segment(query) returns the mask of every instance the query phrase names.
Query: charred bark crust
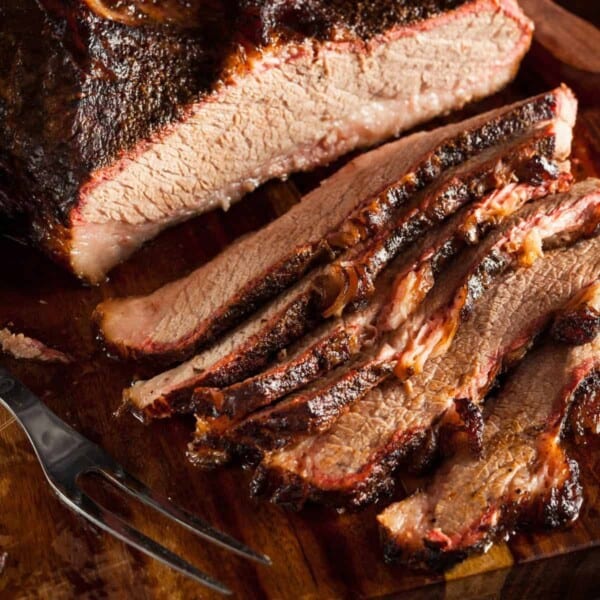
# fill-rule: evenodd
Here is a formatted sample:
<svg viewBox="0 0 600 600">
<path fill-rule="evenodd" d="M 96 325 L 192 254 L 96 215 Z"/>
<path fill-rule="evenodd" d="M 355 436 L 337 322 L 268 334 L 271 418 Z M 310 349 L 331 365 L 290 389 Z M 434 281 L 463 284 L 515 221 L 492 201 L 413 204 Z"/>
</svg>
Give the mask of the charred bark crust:
<svg viewBox="0 0 600 600">
<path fill-rule="evenodd" d="M 506 499 L 500 508 L 502 515 L 497 525 L 493 526 L 482 517 L 482 521 L 469 526 L 481 533 L 481 537 L 471 546 L 454 548 L 446 551 L 442 545 L 432 540 L 423 540 L 424 548 L 416 552 L 403 552 L 396 542 L 393 535 L 380 527 L 380 536 L 385 560 L 389 563 L 401 563 L 415 570 L 424 570 L 442 572 L 463 561 L 473 554 L 484 551 L 490 545 L 505 535 L 511 535 L 518 530 L 528 528 L 554 529 L 566 525 L 578 517 L 583 497 L 583 492 L 579 479 L 579 467 L 575 460 L 566 458 L 569 475 L 560 485 L 553 486 L 543 495 L 533 498 L 531 502 Z"/>
</svg>

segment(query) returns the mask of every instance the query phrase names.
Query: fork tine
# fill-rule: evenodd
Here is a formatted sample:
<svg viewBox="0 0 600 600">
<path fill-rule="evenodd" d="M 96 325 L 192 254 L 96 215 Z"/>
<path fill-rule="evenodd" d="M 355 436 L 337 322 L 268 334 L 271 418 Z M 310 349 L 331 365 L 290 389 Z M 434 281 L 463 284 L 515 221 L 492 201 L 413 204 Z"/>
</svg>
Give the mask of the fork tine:
<svg viewBox="0 0 600 600">
<path fill-rule="evenodd" d="M 219 582 L 187 562 L 180 557 L 131 526 L 116 515 L 98 504 L 82 492 L 76 500 L 62 494 L 60 496 L 72 509 L 102 529 L 129 545 L 185 575 L 190 577 L 205 586 L 222 594 L 231 595 L 231 590 Z"/>
<path fill-rule="evenodd" d="M 150 489 L 141 482 L 121 469 L 111 470 L 103 469 L 99 470 L 106 478 L 120 489 L 160 512 L 164 515 L 171 518 L 184 527 L 203 538 L 244 557 L 266 565 L 271 565 L 271 559 L 267 556 L 253 550 L 234 538 L 214 528 L 206 522 L 174 504 L 165 498 Z"/>
</svg>

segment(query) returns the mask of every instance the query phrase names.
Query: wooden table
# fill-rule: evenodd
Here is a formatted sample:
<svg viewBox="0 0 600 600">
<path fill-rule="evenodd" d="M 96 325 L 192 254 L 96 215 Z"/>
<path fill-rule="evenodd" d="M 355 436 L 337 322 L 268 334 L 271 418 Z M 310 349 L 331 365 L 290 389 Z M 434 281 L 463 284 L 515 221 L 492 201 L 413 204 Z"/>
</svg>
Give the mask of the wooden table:
<svg viewBox="0 0 600 600">
<path fill-rule="evenodd" d="M 38 365 L 2 358 L 0 363 L 12 370 L 69 423 L 111 452 L 126 468 L 160 492 L 274 558 L 272 568 L 257 567 L 209 545 L 140 506 L 122 503 L 123 513 L 146 532 L 234 588 L 238 598 L 367 598 L 401 596 L 408 598 L 600 598 L 600 444 L 577 449 L 587 496 L 581 518 L 570 528 L 550 534 L 519 534 L 507 544 L 498 544 L 486 555 L 472 559 L 442 577 L 420 575 L 383 564 L 375 524 L 376 505 L 357 514 L 339 514 L 313 506 L 297 514 L 248 499 L 248 475 L 234 467 L 206 474 L 188 464 L 184 455 L 192 424 L 186 420 L 156 423 L 146 427 L 128 415 L 115 416 L 122 390 L 139 371 L 139 366 L 109 360 L 96 345 L 89 315 L 103 297 L 145 292 L 198 266 L 235 237 L 260 226 L 287 208 L 324 175 L 325 171 L 295 177 L 288 183 L 271 182 L 226 213 L 211 213 L 164 234 L 111 274 L 110 282 L 96 288 L 83 287 L 36 252 L 7 239 L 0 239 L 0 326 L 7 324 L 75 355 L 77 362 L 67 366 Z M 0 416 L 0 598 L 207 598 L 214 597 L 199 586 L 102 533 L 67 510 L 52 496 L 25 436 L 4 411 Z M 537 43 L 511 88 L 452 119 L 544 90 L 566 77 L 577 90 L 582 101 L 576 136 L 574 169 L 579 175 L 600 174 L 600 106 L 597 101 L 598 79 L 559 63 Z M 111 495 L 93 481 L 89 483 L 113 505 Z"/>
</svg>

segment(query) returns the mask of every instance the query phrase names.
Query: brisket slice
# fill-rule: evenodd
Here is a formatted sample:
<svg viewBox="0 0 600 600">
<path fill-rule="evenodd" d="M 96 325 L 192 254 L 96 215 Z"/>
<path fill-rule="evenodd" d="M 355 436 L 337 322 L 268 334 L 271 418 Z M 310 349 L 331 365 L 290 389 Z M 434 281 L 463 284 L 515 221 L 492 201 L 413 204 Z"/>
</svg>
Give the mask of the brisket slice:
<svg viewBox="0 0 600 600">
<path fill-rule="evenodd" d="M 600 180 L 589 179 L 574 186 L 569 192 L 544 197 L 524 207 L 504 225 L 492 231 L 481 244 L 471 249 L 447 270 L 434 293 L 430 294 L 410 319 L 397 330 L 391 333 L 388 342 L 396 353 L 396 375 L 402 378 L 420 371 L 426 359 L 445 351 L 452 340 L 452 332 L 456 330 L 460 321 L 468 317 L 474 303 L 496 275 L 516 266 L 529 266 L 542 255 L 545 249 L 567 244 L 585 236 L 594 234 L 600 222 Z"/>
<path fill-rule="evenodd" d="M 220 403 L 220 392 L 197 393 L 191 398 L 193 388 L 229 385 L 251 375 L 279 351 L 308 331 L 320 319 L 320 293 L 314 293 L 320 270 L 303 279 L 214 345 L 184 364 L 144 382 L 139 382 L 126 392 L 126 398 L 135 411 L 149 417 L 169 416 L 173 411 L 186 412 L 198 405 L 201 413 L 219 412 L 211 403 L 211 397 Z M 519 137 L 515 141 L 497 148 L 491 148 L 444 175 L 434 188 L 417 195 L 409 204 L 412 223 L 421 220 L 420 205 L 437 206 L 438 219 L 461 204 L 479 196 L 496 183 L 516 180 L 519 174 L 537 182 L 540 177 L 552 178 L 559 176 L 552 160 L 565 158 L 569 154 L 571 135 L 570 122 L 563 121 L 561 117 L 571 117 L 571 112 L 562 108 L 557 117 L 557 121 Z M 337 330 L 338 322 L 333 320 L 324 329 L 330 332 L 331 342 L 326 342 L 327 334 L 312 348 L 312 342 L 290 366 L 292 373 L 276 368 L 272 378 L 267 376 L 258 382 L 269 393 L 261 400 L 256 396 L 256 406 L 296 389 L 315 378 L 321 371 L 323 353 L 330 343 L 329 356 L 335 354 L 337 363 L 347 354 L 347 359 L 361 348 L 360 344 L 341 342 L 340 336 L 350 339 L 365 339 L 364 332 L 370 325 L 376 310 L 372 302 L 367 308 L 354 313 L 344 324 L 344 333 Z M 378 301 L 386 299 L 391 282 L 388 276 L 379 284 Z M 233 394 L 246 398 L 257 389 L 249 381 L 250 391 L 246 394 L 243 386 L 235 388 Z M 496 209 L 494 205 L 490 215 L 481 211 L 474 216 L 482 221 L 496 218 Z M 405 238 L 405 244 L 418 235 L 421 228 L 416 227 Z M 339 354 L 340 342 L 344 345 L 348 353 Z M 434 220 L 428 216 L 425 220 L 431 225 Z M 242 399 L 240 409 L 244 411 Z M 224 406 L 231 404 L 225 400 Z"/>
<path fill-rule="evenodd" d="M 543 198 L 528 205 L 501 227 L 494 231 L 479 245 L 458 258 L 419 308 L 399 330 L 385 335 L 350 365 L 340 367 L 326 379 L 266 410 L 253 414 L 237 426 L 233 436 L 263 448 L 280 447 L 293 440 L 298 433 L 324 431 L 353 403 L 385 379 L 393 372 L 403 380 L 422 370 L 428 359 L 443 354 L 450 345 L 463 320 L 467 318 L 484 290 L 506 271 L 518 267 L 524 251 L 530 263 L 528 240 L 535 240 L 536 259 L 545 243 L 563 244 L 594 231 L 600 222 L 600 181 L 590 180 L 574 187 L 571 192 Z"/>
<path fill-rule="evenodd" d="M 529 354 L 494 401 L 486 418 L 482 458 L 467 452 L 461 452 L 441 467 L 425 490 L 387 508 L 378 517 L 388 559 L 398 557 L 408 564 L 438 569 L 448 567 L 475 552 L 486 550 L 491 543 L 522 525 L 556 527 L 577 518 L 582 501 L 582 490 L 578 480 L 579 470 L 575 461 L 569 459 L 561 442 L 561 434 L 571 406 L 577 397 L 600 388 L 600 339 L 575 347 L 547 344 Z"/>
<path fill-rule="evenodd" d="M 596 336 L 600 330 L 600 282 L 595 282 L 570 301 L 563 311 L 558 315 L 553 324 L 551 331 L 554 338 L 561 342 L 572 344 L 580 344 L 591 342 Z"/>
<path fill-rule="evenodd" d="M 0 14 L 0 55 L 6 58 L 0 68 L 0 136 L 5 142 L 0 153 L 1 211 L 21 214 L 31 223 L 32 237 L 80 277 L 99 282 L 108 270 L 165 227 L 218 206 L 226 207 L 263 181 L 322 164 L 357 147 L 371 145 L 433 117 L 499 90 L 513 77 L 531 41 L 532 26 L 514 0 L 442 0 L 399 2 L 380 0 L 365 5 L 348 2 L 285 3 L 273 1 L 213 0 L 208 7 L 201 3 L 170 2 L 159 9 L 151 2 L 106 2 L 113 10 L 93 10 L 98 3 L 24 0 L 3 3 Z"/>
<path fill-rule="evenodd" d="M 383 331 L 393 331 L 398 329 L 420 306 L 453 258 L 466 248 L 479 243 L 492 227 L 500 225 L 533 197 L 545 191 L 545 186 L 535 189 L 530 185 L 522 185 L 512 183 L 496 190 L 479 202 L 474 203 L 445 223 L 442 228 L 432 231 L 422 243 L 416 246 L 406 259 L 403 269 L 397 274 L 391 295 L 379 316 L 377 326 Z M 544 183 L 540 178 L 536 184 Z"/>
<path fill-rule="evenodd" d="M 361 349 L 368 342 L 373 329 L 371 323 L 375 318 L 378 306 L 371 302 L 364 310 L 327 322 L 288 351 L 282 351 L 280 359 L 272 366 L 254 376 L 224 388 L 208 387 L 198 387 L 193 391 L 192 406 L 198 416 L 240 418 L 261 407 L 268 405 L 291 392 L 324 375 L 337 366 L 345 363 Z"/>
<path fill-rule="evenodd" d="M 373 232 L 386 227 L 398 207 L 402 206 L 416 190 L 423 188 L 448 170 L 486 149 L 510 140 L 548 121 L 560 118 L 568 122 L 574 120 L 576 104 L 571 92 L 564 87 L 532 99 L 427 133 L 419 133 L 358 157 L 327 180 L 288 212 L 261 230 L 244 238 L 183 279 L 173 282 L 144 297 L 107 300 L 98 306 L 96 317 L 106 344 L 118 353 L 137 357 L 150 356 L 171 360 L 188 356 L 196 349 L 230 328 L 303 275 L 315 263 L 369 238 Z"/>
<path fill-rule="evenodd" d="M 530 267 L 506 275 L 493 287 L 489 289 L 475 306 L 470 318 L 459 330 L 449 352 L 428 362 L 423 372 L 408 382 L 390 380 L 372 391 L 348 410 L 327 432 L 301 439 L 289 448 L 267 454 L 256 472 L 252 487 L 254 493 L 269 497 L 274 501 L 300 507 L 306 500 L 318 500 L 338 506 L 359 506 L 371 502 L 394 486 L 393 472 L 397 466 L 410 460 L 416 454 L 427 442 L 432 452 L 436 445 L 436 431 L 443 426 L 443 420 L 453 421 L 455 399 L 463 399 L 462 405 L 477 405 L 491 386 L 499 372 L 519 359 L 534 338 L 548 323 L 556 311 L 573 295 L 600 276 L 600 239 L 592 238 L 570 247 L 549 252 Z"/>
<path fill-rule="evenodd" d="M 426 188 L 401 210 L 390 225 L 367 244 L 360 245 L 339 258 L 325 269 L 325 274 L 319 277 L 316 285 L 322 294 L 322 302 L 325 307 L 324 316 L 340 315 L 348 305 L 359 305 L 373 293 L 375 280 L 393 259 L 402 252 L 420 235 L 432 229 L 465 204 L 480 199 L 486 194 L 513 181 L 529 182 L 535 186 L 553 175 L 554 166 L 548 159 L 564 159 L 569 155 L 575 114 L 573 105 L 557 116 L 556 120 L 543 131 L 538 133 L 537 141 L 526 139 L 515 144 L 489 148 L 477 157 L 478 164 L 466 163 L 460 167 L 449 171 L 439 183 L 434 184 L 438 189 Z"/>
</svg>

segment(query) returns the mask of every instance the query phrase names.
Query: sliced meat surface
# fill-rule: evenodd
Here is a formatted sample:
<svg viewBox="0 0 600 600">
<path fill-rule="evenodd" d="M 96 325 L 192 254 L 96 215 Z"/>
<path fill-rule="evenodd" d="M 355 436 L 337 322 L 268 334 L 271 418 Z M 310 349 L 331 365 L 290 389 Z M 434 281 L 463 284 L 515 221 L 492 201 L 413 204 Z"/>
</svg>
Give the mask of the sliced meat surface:
<svg viewBox="0 0 600 600">
<path fill-rule="evenodd" d="M 429 187 L 418 194 L 416 199 L 402 211 L 388 229 L 381 231 L 373 242 L 339 258 L 327 267 L 318 284 L 324 291 L 325 316 L 340 314 L 350 304 L 362 302 L 373 293 L 376 278 L 398 254 L 404 251 L 417 235 L 430 230 L 467 203 L 479 200 L 494 191 L 516 182 L 538 185 L 554 177 L 556 167 L 551 159 L 564 160 L 570 153 L 575 114 L 571 106 L 556 117 L 556 121 L 537 134 L 536 142 L 530 137 L 505 146 L 490 148 L 477 157 L 478 162 L 471 161 L 460 167 L 449 171 L 434 191 Z M 491 198 L 479 211 L 471 216 L 473 226 L 477 225 L 477 217 L 484 224 L 494 220 L 494 204 Z"/>
<path fill-rule="evenodd" d="M 379 329 L 395 329 L 399 323 L 389 324 L 390 319 L 397 321 L 402 312 L 404 320 L 419 304 L 434 284 L 436 273 L 467 244 L 474 244 L 492 226 L 501 222 L 538 193 L 544 193 L 548 188 L 542 187 L 536 191 L 530 186 L 513 183 L 495 191 L 461 211 L 440 229 L 435 229 L 405 257 L 398 258 L 399 266 L 389 268 L 392 273 L 396 272 L 393 292 L 388 295 L 389 284 L 379 285 L 366 309 L 352 315 L 342 331 L 338 322 L 334 321 L 324 326 L 327 336 L 318 335 L 318 341 L 302 344 L 299 352 L 254 377 L 224 389 L 198 387 L 194 393 L 194 408 L 202 415 L 221 415 L 243 417 L 252 410 L 267 405 L 293 391 L 313 382 L 337 366 L 346 362 L 362 348 L 362 344 L 351 344 L 353 352 L 339 352 L 340 340 L 345 340 L 345 349 L 350 350 L 348 342 L 368 327 L 370 341 L 376 323 Z M 497 173 L 504 169 L 509 173 L 508 180 L 515 177 L 514 164 L 521 164 L 523 169 L 534 169 L 542 179 L 554 168 L 545 156 L 536 154 L 521 163 L 512 161 L 513 169 L 503 166 L 502 161 L 495 161 L 493 171 Z M 540 135 L 539 140 L 563 157 L 567 154 L 570 143 L 570 128 L 566 129 L 557 144 L 553 125 Z M 474 177 L 469 181 L 462 179 L 459 187 L 479 190 L 468 195 L 479 194 L 483 188 L 477 186 L 482 183 Z M 448 179 L 452 181 L 451 188 L 454 194 L 459 186 L 454 172 Z M 532 148 L 530 139 L 527 144 L 521 143 L 516 155 Z M 503 154 L 511 155 L 514 147 L 502 149 Z M 336 360 L 324 360 L 324 356 L 335 356 Z M 537 179 L 531 172 L 528 177 Z"/>
<path fill-rule="evenodd" d="M 361 4 L 318 0 L 308 3 L 257 2 L 213 0 L 208 8 L 198 2 L 59 2 L 23 0 L 3 3 L 0 21 L 0 55 L 6 58 L 0 70 L 0 135 L 3 139 L 0 211 L 21 214 L 30 222 L 33 239 L 80 277 L 100 282 L 108 270 L 165 227 L 219 206 L 226 207 L 265 180 L 321 165 L 356 148 L 375 144 L 415 125 L 497 91 L 512 79 L 531 41 L 532 25 L 514 0 L 438 0 L 402 3 L 384 0 Z"/>
<path fill-rule="evenodd" d="M 594 231 L 600 222 L 600 180 L 590 180 L 575 186 L 568 193 L 545 197 L 526 206 L 505 224 L 493 232 L 480 244 L 467 252 L 466 256 L 460 255 L 428 297 L 401 329 L 385 336 L 348 367 L 341 367 L 325 380 L 306 390 L 288 398 L 271 408 L 254 414 L 236 427 L 236 434 L 248 439 L 254 439 L 257 445 L 265 447 L 280 447 L 299 433 L 325 430 L 347 407 L 385 379 L 393 372 L 402 379 L 408 379 L 415 373 L 421 372 L 428 359 L 443 354 L 450 346 L 455 335 L 485 289 L 506 271 L 518 267 L 524 259 L 526 266 L 539 257 L 545 242 L 564 244 Z M 534 240 L 533 259 L 529 240 Z"/>
<path fill-rule="evenodd" d="M 494 277 L 508 269 L 520 266 L 529 266 L 543 254 L 544 249 L 571 242 L 581 237 L 594 233 L 600 222 L 600 180 L 589 179 L 574 185 L 569 192 L 544 197 L 526 206 L 505 224 L 491 232 L 484 241 L 459 258 L 445 273 L 434 293 L 429 294 L 410 320 L 393 333 L 388 341 L 397 358 L 396 373 L 399 377 L 406 377 L 420 370 L 427 359 L 446 350 L 461 319 L 468 317 L 474 303 Z"/>
<path fill-rule="evenodd" d="M 415 192 L 438 178 L 448 169 L 460 164 L 487 148 L 494 146 L 559 117 L 568 122 L 574 121 L 576 103 L 569 89 L 561 88 L 547 94 L 453 125 L 408 137 L 358 157 L 326 181 L 285 214 L 264 228 L 229 247 L 211 261 L 181 280 L 175 281 L 144 297 L 106 300 L 98 308 L 96 317 L 106 344 L 118 353 L 135 357 L 150 356 L 168 361 L 187 357 L 198 347 L 230 328 L 299 278 L 315 263 L 358 243 L 378 230 L 385 228 L 395 213 Z"/>
<path fill-rule="evenodd" d="M 577 518 L 582 501 L 582 491 L 578 480 L 579 468 L 568 456 L 560 439 L 571 406 L 578 395 L 600 388 L 600 338 L 589 343 L 575 347 L 547 344 L 528 355 L 496 398 L 489 401 L 491 406 L 485 422 L 482 457 L 462 451 L 439 469 L 426 489 L 390 506 L 378 516 L 388 558 L 398 556 L 407 564 L 437 568 L 447 567 L 475 552 L 485 550 L 503 534 L 511 534 L 521 524 L 555 527 Z"/>
<path fill-rule="evenodd" d="M 345 363 L 362 348 L 369 338 L 372 328 L 371 323 L 376 315 L 377 307 L 371 304 L 366 309 L 353 314 L 346 318 L 341 317 L 320 327 L 296 348 L 291 350 L 290 355 L 285 352 L 283 358 L 271 367 L 252 377 L 224 388 L 199 387 L 194 390 L 192 404 L 197 416 L 202 415 L 217 417 L 240 418 L 263 406 L 265 406 L 327 373 L 337 366 Z"/>
<path fill-rule="evenodd" d="M 378 327 L 384 331 L 396 331 L 416 311 L 433 287 L 445 268 L 460 251 L 469 246 L 479 243 L 492 227 L 500 225 L 509 217 L 523 207 L 525 203 L 546 191 L 549 187 L 543 186 L 536 190 L 530 185 L 521 185 L 513 183 L 496 190 L 480 201 L 474 203 L 445 223 L 442 227 L 431 232 L 423 242 L 417 246 L 406 259 L 404 268 L 397 274 L 391 297 L 387 302 L 378 320 Z M 568 186 L 567 176 L 556 187 Z"/>
<path fill-rule="evenodd" d="M 520 358 L 536 335 L 549 323 L 555 313 L 576 293 L 596 280 L 600 273 L 600 240 L 593 237 L 567 249 L 550 251 L 531 266 L 506 275 L 477 302 L 469 319 L 458 331 L 449 352 L 426 363 L 424 371 L 407 382 L 391 380 L 376 388 L 355 404 L 326 432 L 301 439 L 288 448 L 267 454 L 258 469 L 253 484 L 254 493 L 269 496 L 273 501 L 298 506 L 308 499 L 317 500 L 340 506 L 358 506 L 372 501 L 393 486 L 392 472 L 400 464 L 415 459 L 415 453 L 427 444 L 432 451 L 436 445 L 436 431 L 447 421 L 453 421 L 456 399 L 462 399 L 475 406 L 480 402 L 500 371 Z"/>
</svg>

